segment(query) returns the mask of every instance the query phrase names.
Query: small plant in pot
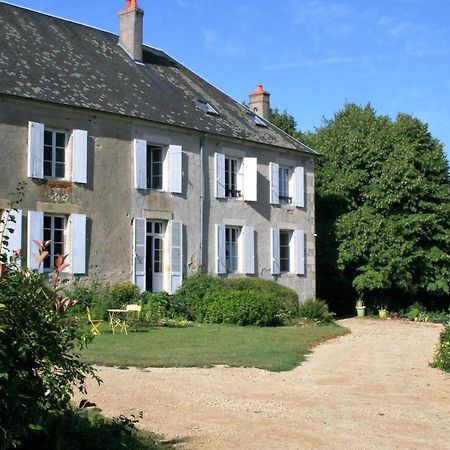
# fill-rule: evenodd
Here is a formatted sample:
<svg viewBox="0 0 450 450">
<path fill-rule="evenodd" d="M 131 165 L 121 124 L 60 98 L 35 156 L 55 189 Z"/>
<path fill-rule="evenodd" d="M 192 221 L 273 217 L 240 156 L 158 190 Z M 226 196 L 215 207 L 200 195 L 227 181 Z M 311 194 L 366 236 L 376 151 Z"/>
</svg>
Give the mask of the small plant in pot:
<svg viewBox="0 0 450 450">
<path fill-rule="evenodd" d="M 387 316 L 387 307 L 385 306 L 379 306 L 378 309 L 378 313 L 380 318 L 386 318 Z"/>
<path fill-rule="evenodd" d="M 365 315 L 365 310 L 366 308 L 362 299 L 360 299 L 362 298 L 358 299 L 356 303 L 357 317 L 364 317 Z"/>
</svg>

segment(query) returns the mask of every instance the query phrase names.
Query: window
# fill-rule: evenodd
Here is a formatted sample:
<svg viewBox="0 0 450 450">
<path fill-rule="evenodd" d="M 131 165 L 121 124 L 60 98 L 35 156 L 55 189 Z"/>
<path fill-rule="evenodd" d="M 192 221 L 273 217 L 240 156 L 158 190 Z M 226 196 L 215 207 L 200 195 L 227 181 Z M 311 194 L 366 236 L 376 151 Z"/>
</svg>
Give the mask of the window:
<svg viewBox="0 0 450 450">
<path fill-rule="evenodd" d="M 10 210 L 7 209 L 3 210 L 0 209 L 0 235 L 3 234 L 3 238 L 7 237 L 7 250 L 8 260 L 16 252 L 22 250 L 22 210 L 18 209 Z M 2 253 L 5 249 L 3 247 L 4 242 L 0 242 L 0 250 Z M 15 263 L 20 265 L 20 257 Z"/>
<path fill-rule="evenodd" d="M 55 259 L 57 255 L 65 256 L 65 240 L 66 218 L 65 216 L 48 215 L 44 214 L 44 219 L 43 238 L 44 242 L 51 241 L 47 249 L 49 256 L 43 261 L 43 267 L 45 271 L 52 271 L 55 265 Z"/>
<path fill-rule="evenodd" d="M 214 115 L 219 116 L 219 114 L 217 110 L 208 102 L 205 100 L 198 99 L 198 101 L 205 112 L 210 115 Z"/>
<path fill-rule="evenodd" d="M 251 112 L 247 113 L 250 117 L 253 123 L 258 126 L 263 127 L 267 127 L 267 124 L 257 115 Z"/>
<path fill-rule="evenodd" d="M 44 124 L 35 122 L 29 122 L 28 135 L 28 177 L 39 179 L 63 179 L 70 180 L 77 183 L 87 183 L 87 154 L 88 136 L 87 131 L 74 129 L 71 133 L 63 130 L 55 130 L 44 126 Z"/>
<path fill-rule="evenodd" d="M 147 147 L 147 187 L 151 189 L 157 189 L 161 190 L 163 187 L 163 149 L 160 147 L 149 145 Z"/>
<path fill-rule="evenodd" d="M 240 227 L 225 227 L 225 252 L 226 270 L 228 273 L 239 272 L 239 239 L 241 231 Z"/>
<path fill-rule="evenodd" d="M 296 207 L 303 208 L 305 205 L 305 181 L 304 168 L 300 166 L 294 167 L 281 166 L 277 163 L 269 163 L 270 187 L 270 203 L 274 205 L 292 205 Z"/>
<path fill-rule="evenodd" d="M 216 274 L 236 273 L 255 274 L 255 258 L 254 241 L 255 232 L 254 228 L 250 226 L 242 226 L 219 224 L 215 224 L 216 231 L 215 240 L 216 253 L 215 270 Z"/>
<path fill-rule="evenodd" d="M 51 130 L 45 129 L 44 134 L 44 178 L 57 178 L 61 179 L 65 178 L 66 172 L 66 132 L 62 131 Z"/>
<path fill-rule="evenodd" d="M 234 198 L 241 196 L 241 191 L 238 187 L 239 176 L 240 162 L 238 159 L 232 158 L 225 158 L 225 197 L 229 197 Z"/>
<path fill-rule="evenodd" d="M 227 198 L 239 198 L 245 201 L 257 201 L 257 181 L 258 175 L 257 158 L 251 157 L 245 157 L 241 158 L 223 154 L 224 153 L 214 153 L 214 159 L 215 181 L 215 197 L 224 199 Z"/>
<path fill-rule="evenodd" d="M 281 230 L 277 228 L 273 228 L 271 231 L 271 252 L 272 258 L 271 271 L 272 275 L 278 275 L 287 273 L 299 275 L 304 275 L 306 270 L 305 263 L 305 233 L 301 230 Z"/>
<path fill-rule="evenodd" d="M 136 189 L 153 189 L 173 193 L 182 193 L 182 147 L 178 145 L 170 145 L 167 147 L 149 144 L 144 140 L 134 139 L 133 143 L 134 153 L 134 180 Z"/>
<path fill-rule="evenodd" d="M 290 187 L 291 173 L 290 169 L 286 167 L 279 167 L 279 198 L 280 204 L 292 204 L 292 198 L 291 191 Z"/>
<path fill-rule="evenodd" d="M 162 220 L 149 220 L 142 218 L 136 218 L 133 222 L 133 282 L 140 288 L 141 292 L 146 291 L 159 292 L 165 290 L 172 294 L 181 285 L 183 276 L 183 222 L 175 220 L 164 221 Z"/>
<path fill-rule="evenodd" d="M 27 230 L 27 264 L 30 269 L 38 269 L 38 262 L 35 256 L 38 252 L 35 241 L 52 241 L 47 248 L 49 255 L 39 269 L 42 271 L 49 271 L 53 269 L 56 256 L 68 254 L 68 260 L 70 264 L 69 271 L 75 274 L 82 274 L 86 273 L 86 231 L 87 219 L 85 214 L 74 214 L 66 215 L 45 213 L 41 211 L 28 211 Z"/>
</svg>

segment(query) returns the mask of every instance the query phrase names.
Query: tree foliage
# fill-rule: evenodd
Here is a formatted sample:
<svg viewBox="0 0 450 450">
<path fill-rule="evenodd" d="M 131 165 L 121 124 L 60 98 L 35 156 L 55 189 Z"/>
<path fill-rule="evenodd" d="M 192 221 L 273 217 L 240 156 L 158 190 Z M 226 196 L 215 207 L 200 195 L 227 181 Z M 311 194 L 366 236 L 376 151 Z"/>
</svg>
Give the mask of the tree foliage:
<svg viewBox="0 0 450 450">
<path fill-rule="evenodd" d="M 318 160 L 316 177 L 318 248 L 318 292 L 340 310 L 354 303 L 349 298 L 353 289 L 370 303 L 387 300 L 396 305 L 419 298 L 424 303 L 448 299 L 450 278 L 450 190 L 448 168 L 442 145 L 430 135 L 426 124 L 408 114 L 399 114 L 394 121 L 387 117 L 378 115 L 370 105 L 363 107 L 347 103 L 331 120 L 324 120 L 322 127 L 305 137 L 308 144 L 322 155 Z M 340 305 L 333 304 L 336 291 L 344 294 Z"/>
<path fill-rule="evenodd" d="M 281 111 L 277 108 L 270 109 L 270 122 L 288 134 L 298 139 L 301 137 L 301 133 L 299 132 L 297 127 L 297 123 L 294 117 L 287 112 L 287 110 Z"/>
</svg>

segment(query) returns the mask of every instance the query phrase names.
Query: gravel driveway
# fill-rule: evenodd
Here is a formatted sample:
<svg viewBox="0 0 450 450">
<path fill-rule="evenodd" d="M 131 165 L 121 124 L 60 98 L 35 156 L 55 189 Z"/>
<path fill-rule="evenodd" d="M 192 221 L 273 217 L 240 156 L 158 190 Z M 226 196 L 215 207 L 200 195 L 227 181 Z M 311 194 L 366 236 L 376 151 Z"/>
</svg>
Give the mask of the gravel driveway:
<svg viewBox="0 0 450 450">
<path fill-rule="evenodd" d="M 429 324 L 392 321 L 347 319 L 340 323 L 350 328 L 353 333 L 319 345 L 303 365 L 290 372 L 274 373 L 256 369 L 217 367 L 212 369 L 128 369 L 98 368 L 98 373 L 104 382 L 100 387 L 90 382 L 88 386 L 89 397 L 106 415 L 133 414 L 143 411 L 144 417 L 140 422 L 141 427 L 164 435 L 181 448 L 204 449 L 450 449 L 450 376 L 428 366 L 433 356 L 441 326 Z"/>
</svg>

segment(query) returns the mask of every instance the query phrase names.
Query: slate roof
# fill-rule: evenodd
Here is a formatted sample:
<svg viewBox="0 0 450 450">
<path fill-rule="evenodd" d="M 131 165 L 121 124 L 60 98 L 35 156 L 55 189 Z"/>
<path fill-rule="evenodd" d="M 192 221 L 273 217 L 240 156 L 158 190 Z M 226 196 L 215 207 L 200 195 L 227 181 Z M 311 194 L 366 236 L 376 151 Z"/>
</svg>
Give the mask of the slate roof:
<svg viewBox="0 0 450 450">
<path fill-rule="evenodd" d="M 247 109 L 160 50 L 144 46 L 144 64 L 135 64 L 118 44 L 118 35 L 12 5 L 0 2 L 0 94 L 16 96 L 118 114 L 187 128 L 209 133 L 316 154 L 313 151 L 269 123 L 267 127 L 256 126 L 249 115 Z M 219 112 L 221 116 L 207 115 L 197 99 L 206 100 Z"/>
</svg>

